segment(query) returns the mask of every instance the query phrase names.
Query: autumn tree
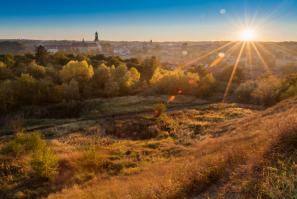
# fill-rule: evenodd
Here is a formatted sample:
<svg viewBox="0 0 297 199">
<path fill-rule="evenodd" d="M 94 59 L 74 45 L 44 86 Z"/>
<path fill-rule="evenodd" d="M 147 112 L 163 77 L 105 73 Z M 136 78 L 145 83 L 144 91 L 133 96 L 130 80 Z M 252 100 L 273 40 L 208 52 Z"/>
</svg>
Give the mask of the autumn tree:
<svg viewBox="0 0 297 199">
<path fill-rule="evenodd" d="M 94 74 L 93 67 L 86 62 L 88 61 L 69 61 L 66 65 L 65 64 L 60 72 L 61 78 L 62 78 L 64 82 L 69 82 L 73 79 L 75 79 L 80 85 L 84 83 L 92 78 Z"/>
<path fill-rule="evenodd" d="M 27 69 L 29 74 L 33 76 L 35 78 L 41 78 L 45 76 L 46 72 L 46 71 L 45 67 L 37 64 L 35 60 L 33 61 L 29 64 L 28 69 Z"/>
</svg>

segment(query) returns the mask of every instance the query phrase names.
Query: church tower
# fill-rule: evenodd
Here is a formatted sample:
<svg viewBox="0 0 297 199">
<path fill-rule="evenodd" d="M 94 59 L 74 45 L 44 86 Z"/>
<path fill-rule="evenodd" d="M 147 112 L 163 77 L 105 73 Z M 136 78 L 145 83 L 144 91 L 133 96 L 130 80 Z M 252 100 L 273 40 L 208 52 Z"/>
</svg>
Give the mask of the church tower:
<svg viewBox="0 0 297 199">
<path fill-rule="evenodd" d="M 99 42 L 98 32 L 95 32 L 95 40 L 93 41 L 98 42 Z"/>
</svg>

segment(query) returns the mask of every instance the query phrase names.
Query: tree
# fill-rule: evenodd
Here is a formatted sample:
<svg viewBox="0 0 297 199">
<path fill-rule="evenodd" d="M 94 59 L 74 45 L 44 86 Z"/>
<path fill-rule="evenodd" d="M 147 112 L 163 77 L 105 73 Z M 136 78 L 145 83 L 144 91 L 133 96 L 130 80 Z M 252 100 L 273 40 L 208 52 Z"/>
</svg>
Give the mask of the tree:
<svg viewBox="0 0 297 199">
<path fill-rule="evenodd" d="M 14 66 L 16 62 L 13 55 L 9 54 L 8 54 L 4 56 L 3 61 L 8 68 L 10 68 Z"/>
<path fill-rule="evenodd" d="M 257 85 L 255 81 L 250 80 L 245 82 L 241 84 L 240 84 L 236 90 L 236 96 L 239 101 L 240 99 L 240 102 L 244 102 L 246 103 L 251 102 L 252 97 L 252 93 L 256 88 Z"/>
<path fill-rule="evenodd" d="M 23 74 L 14 81 L 13 82 L 13 87 L 14 95 L 18 106 L 19 105 L 31 105 L 37 103 L 37 99 L 35 98 L 39 93 L 38 89 L 37 91 L 38 85 L 38 81 L 30 75 L 28 74 Z"/>
<path fill-rule="evenodd" d="M 153 57 L 145 59 L 143 65 L 144 66 L 139 69 L 141 74 L 142 80 L 150 81 L 154 74 L 156 70 L 160 67 L 160 63 L 158 59 L 154 56 Z"/>
<path fill-rule="evenodd" d="M 185 94 L 194 94 L 197 92 L 199 80 L 199 75 L 195 73 L 187 72 L 180 70 L 169 71 L 167 70 L 158 70 L 152 79 L 151 83 L 154 89 L 157 93 L 164 94 L 178 94 L 180 91 Z"/>
<path fill-rule="evenodd" d="M 69 57 L 67 57 L 65 53 L 61 51 L 56 52 L 52 57 L 54 62 L 55 63 L 60 65 L 64 65 L 66 64 L 70 61 Z"/>
<path fill-rule="evenodd" d="M 111 78 L 110 77 L 104 86 L 104 92 L 105 96 L 110 97 L 116 96 L 119 95 L 120 88 L 117 82 L 115 81 Z"/>
<path fill-rule="evenodd" d="M 0 80 L 3 80 L 8 79 L 12 77 L 13 77 L 13 75 L 12 71 L 8 68 L 7 68 L 6 64 L 0 61 Z"/>
<path fill-rule="evenodd" d="M 62 85 L 63 99 L 67 100 L 65 101 L 78 100 L 80 97 L 79 86 L 78 82 L 74 79 L 73 79 L 68 83 L 63 83 Z"/>
<path fill-rule="evenodd" d="M 92 78 L 94 74 L 93 67 L 86 62 L 88 61 L 69 61 L 66 65 L 65 64 L 60 72 L 60 74 L 64 82 L 69 82 L 73 79 L 75 79 L 80 85 L 84 83 Z"/>
<path fill-rule="evenodd" d="M 99 97 L 99 96 L 103 95 L 104 89 L 104 87 L 106 83 L 111 77 L 110 68 L 105 65 L 106 64 L 101 64 L 100 66 L 95 69 L 93 78 L 88 86 L 87 90 L 84 92 L 86 92 L 88 96 L 95 96 Z"/>
<path fill-rule="evenodd" d="M 35 57 L 37 61 L 38 64 L 43 65 L 45 66 L 47 63 L 49 54 L 48 53 L 45 47 L 41 45 L 40 45 L 36 47 Z"/>
<path fill-rule="evenodd" d="M 125 86 L 129 89 L 134 88 L 137 83 L 139 82 L 141 74 L 140 76 L 140 74 L 136 68 L 133 67 L 126 73 L 125 78 L 126 79 Z"/>
<path fill-rule="evenodd" d="M 201 76 L 201 80 L 200 80 L 198 88 L 198 96 L 200 96 L 201 97 L 210 95 L 211 88 L 213 88 L 216 81 L 212 74 L 213 73 L 208 73 L 203 76 Z"/>
<path fill-rule="evenodd" d="M 15 99 L 14 92 L 12 85 L 12 81 L 11 80 L 7 80 L 2 82 L 1 81 L 0 88 L 0 115 L 8 112 L 11 108 L 15 107 L 16 103 Z"/>
<path fill-rule="evenodd" d="M 28 67 L 28 73 L 31 75 L 35 78 L 41 78 L 45 76 L 46 72 L 46 71 L 45 67 L 42 66 L 37 64 L 35 60 L 31 62 Z"/>
<path fill-rule="evenodd" d="M 257 86 L 255 90 L 253 91 L 251 95 L 253 99 L 253 101 L 259 104 L 264 105 L 270 105 L 275 103 L 279 100 L 280 94 L 282 87 L 282 80 L 274 76 L 271 76 L 261 79 L 257 82 Z"/>
</svg>

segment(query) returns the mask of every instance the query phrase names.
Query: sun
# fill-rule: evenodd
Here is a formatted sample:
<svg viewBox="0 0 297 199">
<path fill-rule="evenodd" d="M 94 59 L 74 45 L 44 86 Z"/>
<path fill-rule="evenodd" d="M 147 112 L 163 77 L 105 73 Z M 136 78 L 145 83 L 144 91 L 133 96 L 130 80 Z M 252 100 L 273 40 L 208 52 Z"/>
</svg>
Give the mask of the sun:
<svg viewBox="0 0 297 199">
<path fill-rule="evenodd" d="M 243 41 L 254 41 L 256 38 L 256 33 L 254 29 L 246 28 L 248 29 L 243 29 L 245 30 L 241 31 L 240 35 L 240 39 Z"/>
</svg>

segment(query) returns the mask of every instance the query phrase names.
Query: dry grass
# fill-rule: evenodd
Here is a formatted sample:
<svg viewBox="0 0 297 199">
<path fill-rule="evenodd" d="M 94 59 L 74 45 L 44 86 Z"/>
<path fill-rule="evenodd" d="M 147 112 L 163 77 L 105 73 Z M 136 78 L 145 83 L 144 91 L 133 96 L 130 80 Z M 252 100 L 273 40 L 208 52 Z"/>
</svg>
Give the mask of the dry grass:
<svg viewBox="0 0 297 199">
<path fill-rule="evenodd" d="M 291 117 L 295 118 L 296 110 L 289 107 L 285 108 L 284 103 L 291 103 L 285 102 L 278 106 L 263 113 L 256 114 L 246 118 L 227 124 L 223 123 L 218 126 L 223 127 L 227 133 L 219 134 L 215 131 L 218 127 L 210 129 L 207 136 L 197 143 L 193 144 L 193 148 L 182 157 L 176 157 L 170 160 L 160 163 L 153 164 L 140 173 L 132 176 L 113 177 L 106 179 L 101 178 L 92 180 L 88 185 L 82 186 L 75 186 L 71 188 L 64 189 L 62 192 L 50 195 L 49 198 L 71 198 L 75 197 L 82 198 L 186 198 L 197 195 L 212 195 L 215 197 L 222 195 L 224 188 L 228 187 L 228 179 L 243 177 L 241 170 L 252 169 L 254 165 L 258 164 L 278 138 L 278 133 L 272 130 L 271 126 L 275 124 L 276 120 L 286 121 Z M 217 189 L 207 189 L 213 185 L 217 185 Z M 243 187 L 243 180 L 237 188 Z M 220 186 L 226 179 L 227 183 Z M 272 112 L 274 115 L 267 114 Z M 216 194 L 210 193 L 215 191 Z M 268 187 L 274 187 L 269 185 Z M 235 181 L 236 179 L 230 180 Z"/>
<path fill-rule="evenodd" d="M 271 127 L 278 123 L 279 129 L 290 129 L 286 127 L 280 127 L 284 123 L 276 121 L 287 121 L 290 116 L 294 119 L 297 111 L 290 106 L 297 102 L 295 98 L 262 112 L 255 112 L 245 108 L 241 108 L 236 105 L 205 105 L 195 109 L 194 108 L 170 112 L 166 116 L 155 121 L 157 126 L 163 131 L 167 131 L 167 136 L 148 139 L 133 139 L 133 137 L 116 137 L 114 133 L 109 134 L 106 130 L 106 124 L 104 120 L 94 121 L 84 121 L 63 125 L 43 130 L 47 134 L 54 135 L 49 143 L 59 160 L 59 173 L 56 179 L 50 184 L 40 184 L 35 196 L 43 196 L 51 198 L 145 198 L 184 198 L 209 196 L 213 198 L 219 197 L 228 198 L 252 192 L 249 185 L 253 178 L 254 168 L 262 162 L 264 157 L 279 138 L 280 131 L 275 131 Z M 123 126 L 119 129 L 123 131 L 131 129 L 129 125 L 133 124 L 133 118 L 116 119 L 114 123 L 118 122 Z M 27 187 L 11 188 L 13 197 L 20 193 L 25 196 L 27 192 L 36 190 L 21 190 Z M 262 179 L 261 189 L 272 187 L 269 183 L 274 181 L 269 181 Z M 149 116 L 144 116 L 136 122 L 151 120 Z M 288 147 L 288 142 L 284 145 Z"/>
</svg>

